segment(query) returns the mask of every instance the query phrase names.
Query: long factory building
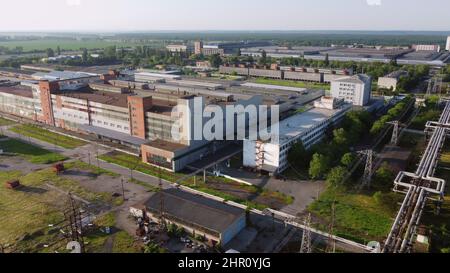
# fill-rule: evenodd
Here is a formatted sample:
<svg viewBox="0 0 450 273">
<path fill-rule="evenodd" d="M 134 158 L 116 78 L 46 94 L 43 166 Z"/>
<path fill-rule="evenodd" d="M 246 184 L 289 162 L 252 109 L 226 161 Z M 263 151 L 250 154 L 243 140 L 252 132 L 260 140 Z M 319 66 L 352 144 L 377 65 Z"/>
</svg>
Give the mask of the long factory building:
<svg viewBox="0 0 450 273">
<path fill-rule="evenodd" d="M 86 75 L 79 77 L 75 74 L 67 75 L 67 79 L 50 79 L 44 76 L 41 80 L 18 83 L 4 82 L 0 84 L 0 111 L 15 116 L 25 118 L 51 126 L 86 134 L 91 134 L 103 139 L 129 146 L 139 151 L 144 162 L 161 166 L 172 171 L 178 171 L 182 169 L 188 164 L 202 158 L 215 149 L 218 145 L 206 140 L 194 140 L 194 100 L 200 101 L 204 110 L 212 109 L 229 105 L 241 105 L 245 107 L 250 104 L 258 105 L 262 104 L 262 96 L 252 95 L 245 95 L 237 96 L 205 90 L 205 94 L 197 95 L 185 91 L 181 93 L 177 90 L 163 90 L 163 85 L 157 90 L 133 90 L 127 88 L 116 79 L 116 75 L 112 73 L 98 77 Z M 176 141 L 173 136 L 174 131 L 177 136 Z M 201 119 L 205 124 L 207 119 Z"/>
<path fill-rule="evenodd" d="M 336 79 L 346 76 L 353 75 L 353 69 L 321 69 L 301 67 L 284 67 L 276 65 L 272 65 L 271 67 L 257 67 L 259 66 L 248 67 L 245 65 L 232 65 L 227 64 L 220 66 L 219 71 L 222 74 L 234 74 L 247 77 L 262 77 L 274 79 L 298 81 L 302 81 L 324 83 L 329 83 Z"/>
</svg>

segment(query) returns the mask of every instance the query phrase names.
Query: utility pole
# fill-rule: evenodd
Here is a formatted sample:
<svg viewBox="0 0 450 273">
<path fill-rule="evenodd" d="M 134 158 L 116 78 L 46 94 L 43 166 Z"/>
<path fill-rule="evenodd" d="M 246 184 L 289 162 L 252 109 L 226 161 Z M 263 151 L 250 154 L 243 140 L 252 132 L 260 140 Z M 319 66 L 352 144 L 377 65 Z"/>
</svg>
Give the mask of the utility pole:
<svg viewBox="0 0 450 273">
<path fill-rule="evenodd" d="M 391 144 L 396 146 L 398 145 L 399 137 L 400 122 L 398 121 L 392 121 L 394 122 L 389 122 L 387 123 L 393 125 L 393 132 L 391 140 Z"/>
<path fill-rule="evenodd" d="M 373 176 L 373 171 L 374 167 L 373 165 L 374 151 L 372 150 L 366 150 L 364 151 L 360 151 L 359 154 L 366 156 L 366 163 L 364 173 L 362 180 L 362 187 L 368 186 L 370 188 L 371 181 Z"/>
<path fill-rule="evenodd" d="M 68 204 L 67 208 L 64 213 L 66 219 L 69 223 L 70 235 L 71 241 L 76 242 L 80 245 L 80 249 L 82 254 L 84 251 L 84 242 L 83 235 L 82 218 L 80 210 L 80 208 L 76 203 L 71 193 L 69 193 L 68 200 Z"/>
<path fill-rule="evenodd" d="M 301 246 L 300 253 L 310 253 L 312 252 L 311 241 L 311 232 L 310 228 L 311 224 L 311 214 L 309 214 L 305 217 L 304 221 L 304 225 L 305 227 L 303 230 L 302 241 Z"/>
<path fill-rule="evenodd" d="M 334 231 L 335 213 L 335 206 L 336 200 L 334 200 L 331 207 L 331 219 L 328 232 L 329 235 L 328 240 L 327 247 L 325 252 L 328 253 L 335 253 L 336 251 L 336 243 L 334 239 L 333 233 Z"/>
<path fill-rule="evenodd" d="M 122 176 L 121 181 L 122 191 L 123 201 L 126 201 L 125 194 L 124 183 L 124 179 Z"/>
</svg>

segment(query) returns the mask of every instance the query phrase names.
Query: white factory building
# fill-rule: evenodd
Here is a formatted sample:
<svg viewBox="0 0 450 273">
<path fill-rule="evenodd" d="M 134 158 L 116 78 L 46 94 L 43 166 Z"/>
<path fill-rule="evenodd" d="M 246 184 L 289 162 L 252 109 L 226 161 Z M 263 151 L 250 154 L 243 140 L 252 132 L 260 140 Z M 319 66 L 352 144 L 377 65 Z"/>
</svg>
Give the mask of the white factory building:
<svg viewBox="0 0 450 273">
<path fill-rule="evenodd" d="M 450 36 L 447 37 L 446 50 L 449 51 L 450 51 Z"/>
<path fill-rule="evenodd" d="M 372 81 L 371 77 L 364 74 L 359 74 L 351 76 L 343 77 L 335 80 L 331 82 L 331 93 L 332 97 L 342 99 L 349 103 L 351 103 L 356 106 L 364 106 L 368 104 L 371 98 Z"/>
<path fill-rule="evenodd" d="M 268 142 L 249 140 L 244 140 L 243 165 L 247 167 L 272 174 L 281 173 L 289 167 L 288 160 L 289 151 L 293 144 L 301 140 L 306 149 L 308 149 L 315 144 L 322 140 L 329 125 L 339 122 L 352 107 L 350 103 L 345 103 L 344 100 L 328 97 L 324 97 L 315 103 L 315 107 L 305 112 L 297 114 L 279 122 L 279 133 L 272 133 L 272 137 L 275 141 Z"/>
</svg>

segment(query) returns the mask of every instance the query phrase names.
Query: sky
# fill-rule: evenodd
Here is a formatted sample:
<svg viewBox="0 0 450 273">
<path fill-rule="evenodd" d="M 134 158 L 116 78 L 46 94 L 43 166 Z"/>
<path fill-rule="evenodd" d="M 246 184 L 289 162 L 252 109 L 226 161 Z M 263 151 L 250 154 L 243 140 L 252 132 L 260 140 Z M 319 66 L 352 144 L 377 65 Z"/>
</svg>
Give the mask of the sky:
<svg viewBox="0 0 450 273">
<path fill-rule="evenodd" d="M 81 31 L 92 32 L 101 31 L 110 32 L 133 31 L 156 31 L 235 30 L 377 30 L 450 31 L 450 0 L 444 0 L 111 0 L 14 0 L 1 2 L 0 31 Z"/>
</svg>

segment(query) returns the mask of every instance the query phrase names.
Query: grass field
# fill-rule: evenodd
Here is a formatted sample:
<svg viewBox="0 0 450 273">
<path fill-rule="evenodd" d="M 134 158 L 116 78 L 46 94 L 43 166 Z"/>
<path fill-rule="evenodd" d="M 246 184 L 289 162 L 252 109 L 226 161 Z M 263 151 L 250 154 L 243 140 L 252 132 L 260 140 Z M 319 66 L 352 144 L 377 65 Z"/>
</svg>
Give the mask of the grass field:
<svg viewBox="0 0 450 273">
<path fill-rule="evenodd" d="M 15 124 L 14 122 L 0 117 L 0 126 L 6 126 Z"/>
<path fill-rule="evenodd" d="M 269 207 L 279 208 L 281 206 L 292 204 L 295 198 L 278 192 L 266 190 L 259 187 L 241 184 L 225 178 L 219 177 L 207 176 L 207 183 L 203 183 L 203 177 L 197 176 L 195 182 L 193 177 L 182 182 L 183 185 L 200 191 L 220 197 L 224 199 L 247 205 L 254 208 L 263 209 Z M 128 168 L 157 177 L 160 174 L 158 168 L 149 165 L 142 162 L 139 157 L 117 152 L 114 152 L 98 157 L 102 160 Z M 176 182 L 177 179 L 182 178 L 185 174 L 177 173 L 173 173 L 163 170 L 161 172 L 161 178 L 170 182 Z"/>
<path fill-rule="evenodd" d="M 32 163 L 39 164 L 51 164 L 57 162 L 66 160 L 67 158 L 59 154 L 53 153 L 47 150 L 22 142 L 22 141 L 10 139 L 11 140 L 1 141 L 0 144 L 0 148 L 5 152 L 16 154 L 23 157 L 27 160 Z"/>
<path fill-rule="evenodd" d="M 382 205 L 377 204 L 372 195 L 352 193 L 345 193 L 339 192 L 336 194 L 335 217 L 335 234 L 342 237 L 357 241 L 357 242 L 366 243 L 373 240 L 378 241 L 382 241 L 389 232 L 395 216 L 395 212 Z M 331 207 L 335 197 L 333 191 L 328 190 L 321 195 L 319 199 L 309 206 L 309 210 L 317 216 L 324 219 L 327 224 L 331 218 Z M 327 225 L 323 225 L 319 227 L 327 231 Z M 401 196 L 398 196 L 400 201 Z"/>
<path fill-rule="evenodd" d="M 62 147 L 68 149 L 74 149 L 83 146 L 87 144 L 87 142 L 66 136 L 55 133 L 49 131 L 36 126 L 27 124 L 16 126 L 10 129 L 10 130 L 14 132 L 25 136 L 30 137 Z"/>
<path fill-rule="evenodd" d="M 1 171 L 0 176 L 0 243 L 4 245 L 7 244 L 13 244 L 17 242 L 19 238 L 21 239 L 17 247 L 21 250 L 33 249 L 36 244 L 43 243 L 48 243 L 52 236 L 47 228 L 49 224 L 56 224 L 62 220 L 62 215 L 56 206 L 61 201 L 61 194 L 55 191 L 50 191 L 40 187 L 36 187 L 32 180 L 28 179 L 21 180 L 23 188 L 19 190 L 11 190 L 7 189 L 3 186 L 6 181 L 23 177 L 21 171 Z"/>
<path fill-rule="evenodd" d="M 115 229 L 113 227 L 115 226 L 115 217 L 113 213 L 109 213 L 95 220 L 96 229 L 86 235 L 85 241 L 86 243 L 86 251 L 89 253 L 102 253 L 108 251 L 115 253 L 138 253 L 142 252 L 140 246 L 136 243 L 134 238 L 124 231 Z M 110 234 L 105 233 L 104 231 L 106 227 L 112 228 L 112 233 Z M 107 241 L 111 239 L 111 249 L 106 249 Z"/>
<path fill-rule="evenodd" d="M 19 41 L 4 41 L 0 42 L 0 46 L 4 46 L 10 48 L 23 47 L 23 51 L 44 50 L 48 48 L 56 49 L 59 45 L 62 50 L 80 50 L 81 48 L 94 49 L 101 49 L 110 46 L 115 46 L 126 47 L 138 45 L 137 43 L 119 42 L 113 42 L 101 40 L 90 40 L 84 41 L 57 39 L 45 39 L 41 40 Z"/>
<path fill-rule="evenodd" d="M 255 83 L 264 84 L 275 85 L 291 87 L 303 88 L 324 89 L 329 89 L 330 85 L 329 84 L 315 83 L 296 81 L 280 80 L 273 79 L 259 78 L 254 80 Z"/>
<path fill-rule="evenodd" d="M 87 171 L 97 176 L 103 175 L 107 175 L 115 178 L 120 177 L 120 175 L 110 171 L 91 165 L 88 164 L 84 162 L 77 160 L 78 161 L 73 161 L 65 164 L 65 168 L 70 169 L 75 169 Z"/>
</svg>

